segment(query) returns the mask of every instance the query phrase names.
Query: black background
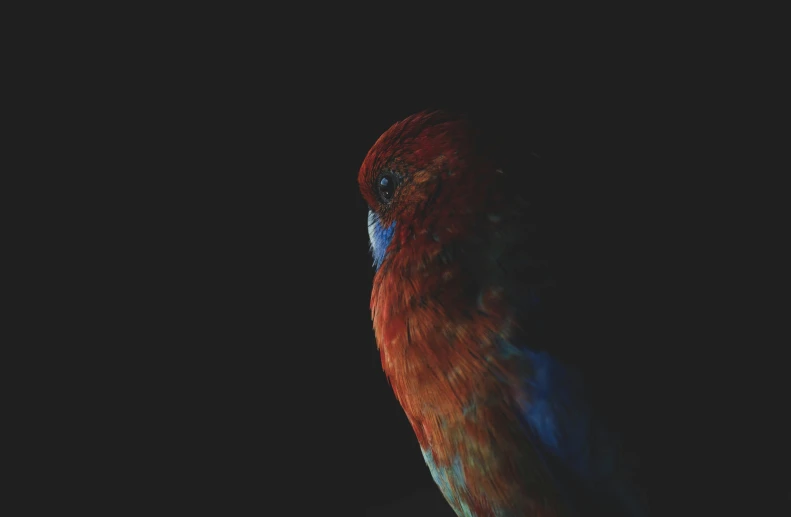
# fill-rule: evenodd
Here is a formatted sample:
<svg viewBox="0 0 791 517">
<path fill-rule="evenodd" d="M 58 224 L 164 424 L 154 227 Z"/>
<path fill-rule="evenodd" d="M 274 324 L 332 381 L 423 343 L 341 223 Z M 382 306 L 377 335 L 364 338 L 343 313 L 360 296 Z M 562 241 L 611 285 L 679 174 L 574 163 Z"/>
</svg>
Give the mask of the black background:
<svg viewBox="0 0 791 517">
<path fill-rule="evenodd" d="M 132 507 L 178 514 L 199 510 L 216 515 L 450 515 L 426 469 L 414 436 L 381 371 L 368 308 L 373 273 L 366 234 L 366 209 L 355 180 L 369 146 L 393 123 L 423 108 L 448 108 L 466 112 L 487 129 L 516 167 L 538 154 L 547 181 L 544 201 L 564 220 L 561 253 L 575 258 L 574 279 L 581 302 L 578 350 L 612 413 L 642 460 L 642 477 L 656 515 L 692 514 L 724 499 L 716 476 L 727 477 L 752 446 L 736 446 L 721 436 L 750 405 L 739 395 L 734 353 L 719 333 L 731 336 L 713 299 L 736 288 L 714 250 L 729 229 L 715 207 L 727 180 L 717 173 L 732 151 L 722 146 L 721 129 L 734 114 L 711 75 L 715 64 L 708 49 L 672 51 L 662 44 L 617 41 L 598 45 L 557 35 L 540 46 L 505 44 L 511 52 L 443 46 L 432 55 L 411 50 L 350 56 L 347 47 L 315 44 L 305 53 L 289 38 L 264 39 L 245 29 L 175 30 L 154 44 L 139 34 L 87 59 L 69 53 L 59 78 L 79 91 L 80 103 L 63 93 L 71 115 L 63 131 L 87 127 L 92 138 L 78 146 L 94 176 L 61 180 L 84 189 L 91 203 L 80 239 L 94 250 L 78 258 L 94 282 L 79 288 L 91 298 L 89 336 L 104 344 L 78 357 L 96 381 L 85 381 L 85 397 L 67 407 L 68 427 L 97 454 L 83 455 L 64 445 L 97 478 L 71 493 L 110 514 Z"/>
</svg>

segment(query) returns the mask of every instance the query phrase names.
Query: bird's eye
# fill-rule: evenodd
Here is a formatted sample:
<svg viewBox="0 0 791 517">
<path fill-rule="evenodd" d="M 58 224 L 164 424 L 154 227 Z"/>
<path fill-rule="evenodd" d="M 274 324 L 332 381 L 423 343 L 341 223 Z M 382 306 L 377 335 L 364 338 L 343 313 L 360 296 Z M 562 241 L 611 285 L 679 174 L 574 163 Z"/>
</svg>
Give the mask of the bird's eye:
<svg viewBox="0 0 791 517">
<path fill-rule="evenodd" d="M 396 185 L 396 181 L 394 176 L 388 173 L 386 173 L 379 177 L 378 188 L 379 194 L 383 201 L 389 201 L 392 197 L 394 193 Z"/>
</svg>

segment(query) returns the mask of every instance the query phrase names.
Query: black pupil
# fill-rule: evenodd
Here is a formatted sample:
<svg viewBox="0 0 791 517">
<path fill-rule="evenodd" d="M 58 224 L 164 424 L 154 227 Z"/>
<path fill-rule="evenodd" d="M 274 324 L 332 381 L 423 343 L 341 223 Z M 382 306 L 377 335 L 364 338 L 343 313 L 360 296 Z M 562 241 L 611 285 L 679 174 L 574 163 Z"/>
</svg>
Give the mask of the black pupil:
<svg viewBox="0 0 791 517">
<path fill-rule="evenodd" d="M 380 178 L 379 183 L 379 190 L 381 194 L 384 199 L 388 200 L 392 197 L 394 190 L 395 185 L 393 179 L 389 175 L 385 175 Z"/>
</svg>

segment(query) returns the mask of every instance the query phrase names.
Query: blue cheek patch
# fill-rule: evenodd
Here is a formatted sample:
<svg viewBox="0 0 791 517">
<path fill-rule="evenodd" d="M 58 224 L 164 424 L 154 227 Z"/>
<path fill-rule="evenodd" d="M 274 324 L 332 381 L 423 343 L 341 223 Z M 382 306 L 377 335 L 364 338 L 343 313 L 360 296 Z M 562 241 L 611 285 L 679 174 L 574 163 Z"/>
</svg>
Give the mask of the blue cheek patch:
<svg viewBox="0 0 791 517">
<path fill-rule="evenodd" d="M 383 228 L 377 214 L 369 209 L 368 218 L 368 229 L 370 245 L 375 267 L 378 270 L 386 256 L 386 252 L 392 240 L 395 228 L 395 221 L 387 228 Z"/>
</svg>

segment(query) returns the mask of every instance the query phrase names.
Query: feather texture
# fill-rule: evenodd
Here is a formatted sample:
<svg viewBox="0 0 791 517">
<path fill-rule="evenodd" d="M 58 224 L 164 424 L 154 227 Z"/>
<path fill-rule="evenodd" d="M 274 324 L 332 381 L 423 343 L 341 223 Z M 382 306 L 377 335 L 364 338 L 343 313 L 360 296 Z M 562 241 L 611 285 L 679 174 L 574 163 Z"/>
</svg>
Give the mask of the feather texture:
<svg viewBox="0 0 791 517">
<path fill-rule="evenodd" d="M 504 172 L 479 144 L 476 131 L 466 119 L 442 112 L 422 112 L 394 125 L 375 143 L 363 162 L 357 181 L 369 206 L 369 234 L 376 270 L 371 299 L 373 326 L 385 373 L 413 428 L 430 472 L 449 503 L 459 516 L 529 516 L 644 515 L 641 500 L 620 469 L 617 443 L 598 421 L 586 398 L 582 379 L 552 353 L 552 336 L 545 326 L 553 298 L 553 282 L 547 262 L 536 251 L 541 243 L 531 222 L 531 207 L 514 185 L 511 171 Z M 383 196 L 378 185 L 384 173 L 397 184 L 392 196 Z"/>
</svg>

